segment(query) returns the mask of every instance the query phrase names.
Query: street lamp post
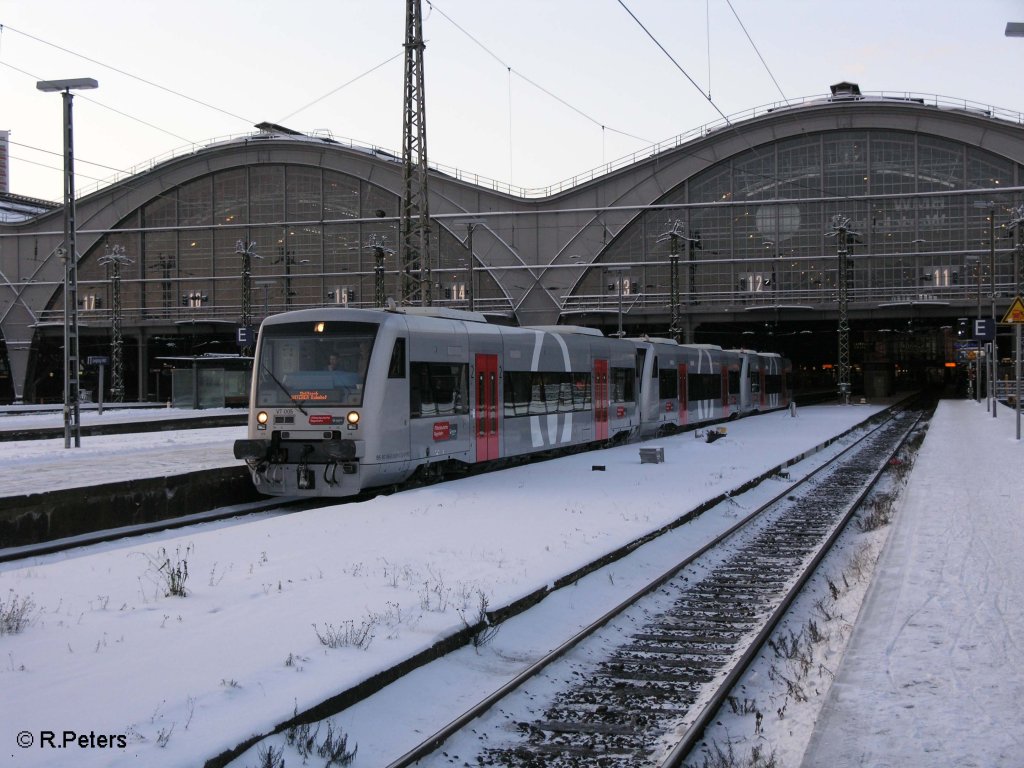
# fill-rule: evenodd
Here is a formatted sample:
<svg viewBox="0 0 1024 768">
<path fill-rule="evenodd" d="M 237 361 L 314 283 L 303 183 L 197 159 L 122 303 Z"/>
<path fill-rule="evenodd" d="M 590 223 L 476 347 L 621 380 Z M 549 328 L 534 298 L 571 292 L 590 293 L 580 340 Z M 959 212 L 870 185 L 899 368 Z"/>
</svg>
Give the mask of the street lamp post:
<svg viewBox="0 0 1024 768">
<path fill-rule="evenodd" d="M 182 296 L 182 305 L 190 308 L 192 330 L 191 331 L 190 348 L 192 360 L 192 409 L 200 409 L 199 377 L 198 373 L 199 367 L 196 346 L 196 310 L 202 309 L 203 305 L 208 301 L 209 297 L 198 290 L 192 290 Z"/>
<path fill-rule="evenodd" d="M 98 88 L 98 82 L 90 77 L 37 82 L 37 89 L 46 92 L 61 92 L 63 105 L 64 169 L 64 246 L 62 258 L 65 266 L 64 283 L 64 395 L 63 412 L 65 449 L 70 448 L 73 433 L 75 447 L 81 447 L 81 427 L 79 401 L 79 376 L 78 291 L 74 183 L 74 162 L 73 153 L 72 90 L 93 89 Z"/>
</svg>

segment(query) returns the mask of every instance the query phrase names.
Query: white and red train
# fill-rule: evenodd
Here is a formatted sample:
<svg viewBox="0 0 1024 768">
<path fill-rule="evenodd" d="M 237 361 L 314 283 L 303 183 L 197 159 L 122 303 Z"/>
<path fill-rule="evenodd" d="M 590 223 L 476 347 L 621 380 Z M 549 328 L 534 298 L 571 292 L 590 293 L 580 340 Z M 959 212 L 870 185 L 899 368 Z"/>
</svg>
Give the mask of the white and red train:
<svg viewBox="0 0 1024 768">
<path fill-rule="evenodd" d="M 258 489 L 267 495 L 348 496 L 369 488 L 401 484 L 413 476 L 465 471 L 541 453 L 598 446 L 652 436 L 759 411 L 788 407 L 791 363 L 778 355 L 706 345 L 682 345 L 667 339 L 618 339 L 590 329 L 570 326 L 514 327 L 490 324 L 482 314 L 437 308 L 375 310 L 347 308 L 326 308 L 288 312 L 267 318 L 261 325 L 254 362 L 247 438 L 234 443 L 235 457 L 247 461 Z"/>
</svg>

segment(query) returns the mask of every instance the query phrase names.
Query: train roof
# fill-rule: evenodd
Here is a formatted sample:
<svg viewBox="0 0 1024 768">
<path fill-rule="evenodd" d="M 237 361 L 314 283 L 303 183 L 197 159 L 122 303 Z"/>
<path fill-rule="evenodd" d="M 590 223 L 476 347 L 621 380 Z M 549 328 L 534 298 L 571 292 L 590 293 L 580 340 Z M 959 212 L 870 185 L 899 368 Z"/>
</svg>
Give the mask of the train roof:
<svg viewBox="0 0 1024 768">
<path fill-rule="evenodd" d="M 773 352 L 764 352 L 747 348 L 737 348 L 726 351 L 748 354 L 753 354 L 765 357 L 783 357 L 779 353 Z"/>
<path fill-rule="evenodd" d="M 318 320 L 332 317 L 359 318 L 380 322 L 396 314 L 404 314 L 410 316 L 445 319 L 484 324 L 488 324 L 488 318 L 481 313 L 440 307 L 403 307 L 391 306 L 385 309 L 348 307 L 344 306 L 328 305 L 323 307 L 295 310 L 272 315 L 265 319 L 263 323 L 272 324 Z"/>
<path fill-rule="evenodd" d="M 549 333 L 586 335 L 603 337 L 604 335 L 600 330 L 583 326 L 567 325 L 534 325 L 532 326 L 523 326 L 523 329 L 544 331 Z"/>
<path fill-rule="evenodd" d="M 675 339 L 663 337 L 655 337 L 644 336 L 640 337 L 628 337 L 628 340 L 637 342 L 656 343 L 677 346 L 682 346 Z"/>
<path fill-rule="evenodd" d="M 389 307 L 387 311 L 395 313 L 401 313 L 413 315 L 471 322 L 488 323 L 488 318 L 482 313 L 436 306 L 409 306 L 407 307 Z"/>
<path fill-rule="evenodd" d="M 297 322 L 315 321 L 344 316 L 372 316 L 375 321 L 382 321 L 387 315 L 383 310 L 373 309 L 360 309 L 341 306 L 324 306 L 324 307 L 293 310 L 270 315 L 263 320 L 261 325 L 265 326 Z"/>
</svg>

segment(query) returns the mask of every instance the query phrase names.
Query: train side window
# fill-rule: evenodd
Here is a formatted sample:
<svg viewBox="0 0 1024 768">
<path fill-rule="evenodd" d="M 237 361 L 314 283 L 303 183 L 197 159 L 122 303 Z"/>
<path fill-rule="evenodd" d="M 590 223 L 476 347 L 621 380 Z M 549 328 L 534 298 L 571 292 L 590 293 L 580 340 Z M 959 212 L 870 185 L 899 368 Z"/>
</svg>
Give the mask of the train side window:
<svg viewBox="0 0 1024 768">
<path fill-rule="evenodd" d="M 592 404 L 591 381 L 591 375 L 588 373 L 572 373 L 573 385 L 573 405 L 575 411 L 579 411 L 590 410 Z"/>
<path fill-rule="evenodd" d="M 589 373 L 541 372 L 512 371 L 504 374 L 504 413 L 506 417 L 549 414 L 564 412 L 589 410 L 591 406 L 591 382 Z"/>
<path fill-rule="evenodd" d="M 574 409 L 574 396 L 572 378 L 571 373 L 558 373 L 558 412 L 572 412 Z"/>
<path fill-rule="evenodd" d="M 659 399 L 675 399 L 678 395 L 678 372 L 669 368 L 661 369 L 658 379 L 659 385 Z"/>
<path fill-rule="evenodd" d="M 695 373 L 691 373 L 687 375 L 688 383 L 688 387 L 690 399 L 695 400 L 699 400 L 718 399 L 721 395 L 721 379 L 717 374 Z"/>
<path fill-rule="evenodd" d="M 447 415 L 468 413 L 467 383 L 468 369 L 467 364 L 423 363 L 413 362 L 411 366 L 410 403 L 410 416 L 415 417 L 433 417 Z"/>
<path fill-rule="evenodd" d="M 615 367 L 610 372 L 611 401 L 616 403 L 625 402 L 631 402 L 635 401 L 634 387 L 635 379 L 635 374 L 634 369 Z"/>
<path fill-rule="evenodd" d="M 504 416 L 509 417 L 528 415 L 531 397 L 531 376 L 529 372 L 506 372 L 504 377 L 505 381 L 504 392 Z"/>
<path fill-rule="evenodd" d="M 406 377 L 405 352 L 406 339 L 404 338 L 396 338 L 391 357 L 388 373 L 388 378 L 397 378 L 401 379 Z"/>
</svg>

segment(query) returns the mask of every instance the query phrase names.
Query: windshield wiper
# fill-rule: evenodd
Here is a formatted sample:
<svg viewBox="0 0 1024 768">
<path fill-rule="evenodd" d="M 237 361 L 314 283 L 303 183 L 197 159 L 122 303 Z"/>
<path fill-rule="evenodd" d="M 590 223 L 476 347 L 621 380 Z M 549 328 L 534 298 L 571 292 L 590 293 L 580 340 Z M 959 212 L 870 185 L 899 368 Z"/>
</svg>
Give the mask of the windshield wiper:
<svg viewBox="0 0 1024 768">
<path fill-rule="evenodd" d="M 289 399 L 304 415 L 308 416 L 308 414 L 302 406 L 302 402 L 295 399 L 293 395 L 287 387 L 267 368 L 265 364 L 261 361 L 261 368 L 281 390 Z"/>
</svg>

